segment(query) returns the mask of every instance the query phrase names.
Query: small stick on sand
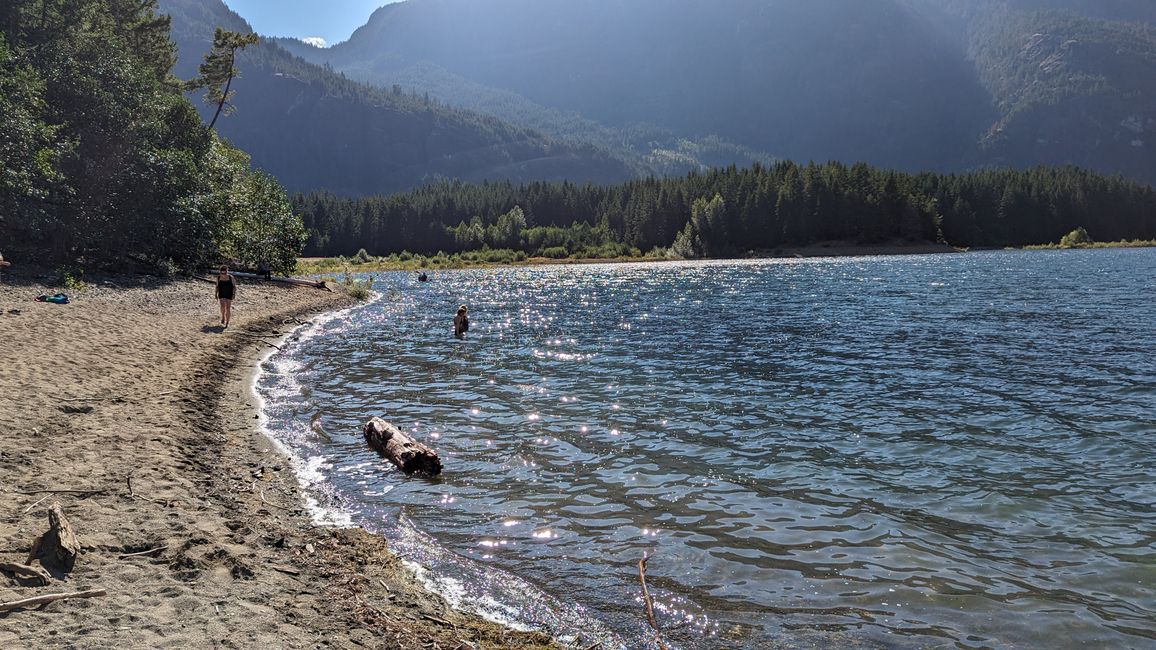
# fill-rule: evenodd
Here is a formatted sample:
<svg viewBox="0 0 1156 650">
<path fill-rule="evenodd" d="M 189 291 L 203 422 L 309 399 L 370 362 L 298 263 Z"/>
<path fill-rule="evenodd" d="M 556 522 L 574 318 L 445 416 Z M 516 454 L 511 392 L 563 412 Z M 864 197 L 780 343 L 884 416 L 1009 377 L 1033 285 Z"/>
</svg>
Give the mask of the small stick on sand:
<svg viewBox="0 0 1156 650">
<path fill-rule="evenodd" d="M 52 494 L 67 494 L 71 493 L 76 494 L 98 494 L 108 492 L 103 488 L 98 489 L 44 489 L 25 491 L 19 491 L 18 494 L 31 495 L 47 493 Z"/>
<path fill-rule="evenodd" d="M 260 498 L 263 503 L 269 506 L 283 510 L 292 512 L 293 508 L 282 506 L 272 503 L 266 499 L 264 493 L 263 489 L 259 489 Z"/>
<path fill-rule="evenodd" d="M 33 607 L 53 602 L 58 600 L 78 598 L 88 598 L 108 595 L 105 589 L 94 589 L 85 591 L 53 594 L 48 594 L 30 598 L 6 603 L 0 603 L 0 611 L 8 611 Z"/>
<path fill-rule="evenodd" d="M 52 496 L 50 495 L 46 495 L 31 505 L 23 511 L 23 514 L 27 514 L 37 506 Z"/>
<path fill-rule="evenodd" d="M 646 584 L 645 571 L 648 555 L 644 552 L 642 559 L 638 562 L 639 575 L 645 606 L 647 618 L 650 625 L 655 630 L 655 642 L 660 650 L 667 650 L 667 647 L 661 639 L 661 632 L 654 614 L 653 602 L 650 595 Z"/>
<path fill-rule="evenodd" d="M 427 614 L 423 614 L 421 618 L 450 627 L 455 627 L 449 622 L 439 618 Z"/>
<path fill-rule="evenodd" d="M 264 336 L 249 334 L 242 332 L 237 332 L 238 335 L 262 341 L 267 345 L 281 351 L 282 348 L 266 340 L 270 336 Z"/>
<path fill-rule="evenodd" d="M 169 546 L 162 546 L 147 550 L 133 553 L 125 554 L 120 555 L 118 559 L 124 559 L 134 557 L 150 555 L 167 549 Z"/>
</svg>

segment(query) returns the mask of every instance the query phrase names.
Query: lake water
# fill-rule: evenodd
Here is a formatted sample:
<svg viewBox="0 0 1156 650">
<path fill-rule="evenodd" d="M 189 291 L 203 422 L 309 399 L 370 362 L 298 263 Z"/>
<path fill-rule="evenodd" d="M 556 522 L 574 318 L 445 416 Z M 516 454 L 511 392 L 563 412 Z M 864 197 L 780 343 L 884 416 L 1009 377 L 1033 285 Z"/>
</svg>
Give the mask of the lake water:
<svg viewBox="0 0 1156 650">
<path fill-rule="evenodd" d="M 637 561 L 649 553 L 647 576 L 665 641 L 678 648 L 847 647 L 1156 648 L 1156 250 L 1146 249 L 522 268 L 436 272 L 427 284 L 406 273 L 377 275 L 378 301 L 313 323 L 267 363 L 259 384 L 268 431 L 288 448 L 321 507 L 387 536 L 426 582 L 466 609 L 556 634 L 578 646 L 645 648 L 652 642 L 640 602 Z M 406 478 L 363 444 L 361 425 L 378 414 L 440 451 L 446 470 L 438 480 Z M 463 341 L 451 336 L 451 320 L 458 303 L 469 304 L 472 327 Z"/>
</svg>

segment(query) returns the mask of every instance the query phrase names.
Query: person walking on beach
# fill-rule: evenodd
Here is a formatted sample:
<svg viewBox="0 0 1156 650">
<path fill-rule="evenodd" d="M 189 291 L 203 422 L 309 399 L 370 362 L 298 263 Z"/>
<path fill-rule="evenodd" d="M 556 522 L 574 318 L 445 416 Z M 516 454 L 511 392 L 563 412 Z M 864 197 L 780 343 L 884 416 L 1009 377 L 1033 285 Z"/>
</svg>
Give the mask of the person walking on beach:
<svg viewBox="0 0 1156 650">
<path fill-rule="evenodd" d="M 231 317 L 231 304 L 235 297 L 236 289 L 236 282 L 234 277 L 230 274 L 227 266 L 223 265 L 219 271 L 216 284 L 216 296 L 220 305 L 221 324 L 227 328 Z"/>
<path fill-rule="evenodd" d="M 454 333 L 455 337 L 462 338 L 465 332 L 467 332 L 469 328 L 469 322 L 466 305 L 461 305 L 458 310 L 453 320 L 454 326 Z"/>
</svg>

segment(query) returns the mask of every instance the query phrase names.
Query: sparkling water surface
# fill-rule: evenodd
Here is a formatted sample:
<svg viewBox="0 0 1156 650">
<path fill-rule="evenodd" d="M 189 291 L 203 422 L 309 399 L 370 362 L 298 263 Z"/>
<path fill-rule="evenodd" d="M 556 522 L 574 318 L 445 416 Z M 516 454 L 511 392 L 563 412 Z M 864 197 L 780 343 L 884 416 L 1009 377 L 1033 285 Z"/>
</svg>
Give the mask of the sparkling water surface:
<svg viewBox="0 0 1156 650">
<path fill-rule="evenodd" d="M 665 642 L 677 648 L 847 647 L 944 648 L 1153 648 L 1156 636 L 1156 249 L 1139 249 L 698 263 L 536 267 L 434 272 L 427 284 L 406 273 L 376 275 L 376 302 L 318 321 L 266 362 L 259 384 L 268 432 L 289 449 L 317 501 L 388 537 L 424 580 L 461 606 L 525 627 L 547 630 L 576 646 L 646 648 L 653 643 L 640 600 L 637 561 L 648 553 L 647 577 Z M 378 414 L 440 451 L 446 470 L 439 479 L 407 478 L 363 444 L 361 424 Z M 459 303 L 470 305 L 471 329 L 462 341 L 452 337 L 452 317 Z"/>
</svg>

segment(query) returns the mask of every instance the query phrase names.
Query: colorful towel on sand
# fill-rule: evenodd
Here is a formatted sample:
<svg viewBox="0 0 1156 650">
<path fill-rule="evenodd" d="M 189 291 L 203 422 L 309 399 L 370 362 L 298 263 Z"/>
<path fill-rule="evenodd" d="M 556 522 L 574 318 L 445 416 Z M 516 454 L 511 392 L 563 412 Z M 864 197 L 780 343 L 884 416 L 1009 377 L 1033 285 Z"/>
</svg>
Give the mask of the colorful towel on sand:
<svg viewBox="0 0 1156 650">
<path fill-rule="evenodd" d="M 66 294 L 60 293 L 50 295 L 43 295 L 37 296 L 35 300 L 38 302 L 46 302 L 58 304 L 68 304 L 69 300 Z"/>
</svg>

